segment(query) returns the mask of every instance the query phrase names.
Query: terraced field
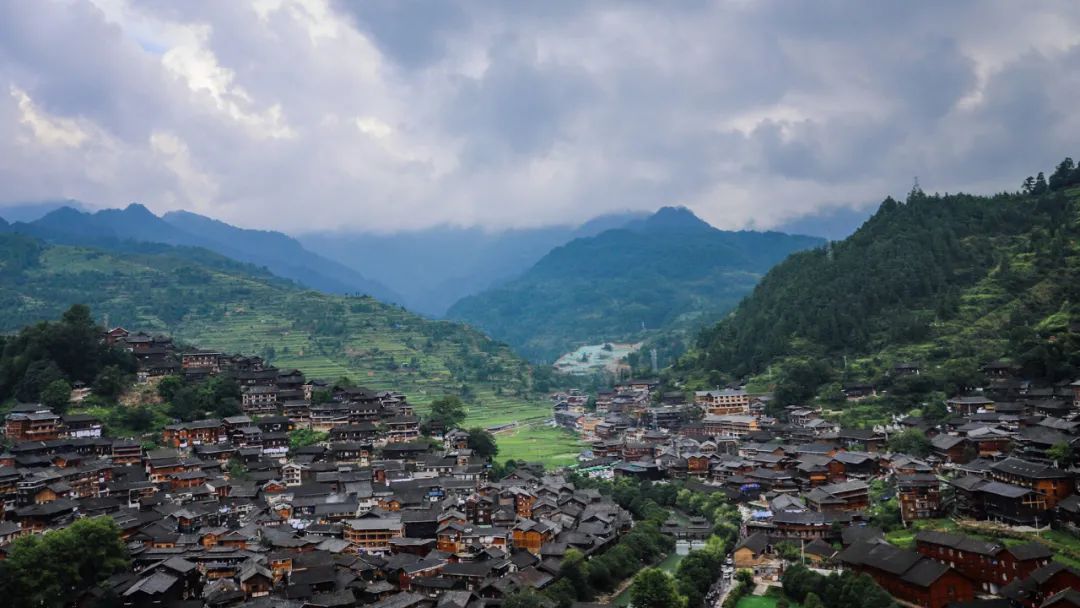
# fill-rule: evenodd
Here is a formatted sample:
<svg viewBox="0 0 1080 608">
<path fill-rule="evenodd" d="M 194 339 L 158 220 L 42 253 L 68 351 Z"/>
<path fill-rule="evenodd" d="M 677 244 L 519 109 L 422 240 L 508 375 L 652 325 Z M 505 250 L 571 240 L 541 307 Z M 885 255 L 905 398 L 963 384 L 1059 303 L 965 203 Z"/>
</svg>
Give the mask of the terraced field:
<svg viewBox="0 0 1080 608">
<path fill-rule="evenodd" d="M 11 251 L 0 266 L 0 331 L 11 330 L 38 320 L 55 318 L 72 303 L 87 303 L 98 317 L 108 316 L 110 325 L 123 325 L 129 329 L 167 333 L 190 346 L 263 356 L 281 368 L 297 367 L 310 377 L 336 380 L 344 376 L 369 388 L 402 391 L 421 408 L 442 394 L 459 394 L 469 406 L 468 425 L 487 426 L 541 421 L 550 415 L 549 405 L 533 384 L 531 368 L 506 346 L 460 324 L 429 320 L 371 298 L 329 295 L 302 289 L 252 266 L 240 264 L 204 251 L 159 247 L 151 251 L 117 253 L 78 247 L 51 245 L 11 235 L 0 235 L 0 252 Z"/>
</svg>

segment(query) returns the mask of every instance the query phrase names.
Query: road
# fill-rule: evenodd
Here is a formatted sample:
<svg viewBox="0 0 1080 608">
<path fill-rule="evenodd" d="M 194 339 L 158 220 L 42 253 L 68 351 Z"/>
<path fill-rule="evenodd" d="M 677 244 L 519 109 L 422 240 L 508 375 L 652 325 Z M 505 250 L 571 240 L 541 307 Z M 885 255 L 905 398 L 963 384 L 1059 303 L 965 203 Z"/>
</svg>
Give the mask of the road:
<svg viewBox="0 0 1080 608">
<path fill-rule="evenodd" d="M 724 573 L 721 575 L 710 589 L 706 597 L 706 604 L 713 608 L 720 608 L 723 604 L 727 596 L 733 587 L 733 582 L 734 568 L 729 570 L 725 569 Z"/>
</svg>

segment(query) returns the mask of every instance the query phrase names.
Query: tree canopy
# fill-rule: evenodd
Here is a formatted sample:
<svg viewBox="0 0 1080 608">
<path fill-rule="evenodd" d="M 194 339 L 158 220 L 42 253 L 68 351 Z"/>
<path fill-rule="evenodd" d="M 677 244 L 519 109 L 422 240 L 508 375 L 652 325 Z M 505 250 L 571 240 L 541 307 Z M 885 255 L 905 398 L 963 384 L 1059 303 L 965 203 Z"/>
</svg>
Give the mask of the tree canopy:
<svg viewBox="0 0 1080 608">
<path fill-rule="evenodd" d="M 101 339 L 103 329 L 93 321 L 89 308 L 83 305 L 73 305 L 56 321 L 41 322 L 24 328 L 15 335 L 0 341 L 0 402 L 12 397 L 20 401 L 29 402 L 39 401 L 44 390 L 51 386 L 48 396 L 53 403 L 59 405 L 59 381 L 65 381 L 69 386 L 75 382 L 81 382 L 87 385 L 97 385 L 99 381 L 107 383 L 114 376 L 132 373 L 135 369 L 134 357 L 121 349 L 108 346 Z M 111 390 L 108 398 L 115 398 Z"/>
<path fill-rule="evenodd" d="M 438 426 L 445 430 L 449 430 L 457 427 L 466 419 L 466 414 L 465 405 L 459 397 L 452 395 L 447 395 L 431 402 L 430 411 L 426 419 L 427 426 Z"/>
<path fill-rule="evenodd" d="M 118 527 L 110 517 L 82 518 L 66 528 L 50 531 L 42 535 L 33 535 L 20 538 L 10 546 L 7 560 L 0 561 L 0 593 L 11 606 L 37 606 L 47 608 L 59 608 L 70 605 L 84 592 L 113 574 L 127 569 L 129 557 Z"/>
<path fill-rule="evenodd" d="M 685 600 L 677 591 L 674 579 L 667 573 L 657 568 L 646 568 L 635 577 L 631 589 L 631 605 L 635 608 L 677 608 L 685 606 Z"/>
<path fill-rule="evenodd" d="M 499 449 L 495 439 L 491 433 L 479 427 L 469 428 L 468 435 L 468 445 L 479 458 L 493 458 L 498 454 Z"/>
</svg>

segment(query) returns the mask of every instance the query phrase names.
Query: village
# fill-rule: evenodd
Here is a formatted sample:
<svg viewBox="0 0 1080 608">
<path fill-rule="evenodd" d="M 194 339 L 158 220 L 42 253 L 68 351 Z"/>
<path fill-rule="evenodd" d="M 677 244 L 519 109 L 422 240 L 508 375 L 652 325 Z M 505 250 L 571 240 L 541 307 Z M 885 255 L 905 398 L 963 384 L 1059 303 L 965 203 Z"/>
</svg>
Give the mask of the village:
<svg viewBox="0 0 1080 608">
<path fill-rule="evenodd" d="M 138 384 L 151 385 L 171 376 L 193 384 L 224 376 L 239 384 L 241 414 L 168 423 L 149 446 L 133 437 L 108 437 L 102 422 L 87 414 L 59 414 L 41 403 L 19 403 L 5 415 L 5 450 L 0 456 L 0 558 L 22 537 L 63 529 L 82 519 L 103 517 L 115 522 L 130 555 L 130 569 L 83 593 L 78 605 L 96 607 L 106 594 L 120 606 L 302 607 L 459 608 L 500 605 L 524 594 L 544 606 L 575 605 L 571 563 L 608 559 L 632 531 L 663 534 L 662 548 L 630 567 L 624 580 L 605 580 L 612 593 L 592 598 L 622 606 L 635 571 L 652 562 L 676 563 L 708 550 L 724 559 L 710 578 L 697 581 L 709 606 L 735 607 L 745 597 L 761 596 L 769 607 L 789 600 L 794 574 L 865 573 L 898 603 L 917 607 L 1052 608 L 1078 606 L 1080 498 L 1075 468 L 1064 462 L 1080 439 L 1080 382 L 1038 388 L 1010 380 L 1007 368 L 987 365 L 985 390 L 947 400 L 948 418 L 936 424 L 911 415 L 875 428 L 843 428 L 818 408 L 771 405 L 771 396 L 733 387 L 690 393 L 662 390 L 657 379 L 634 379 L 591 396 L 576 390 L 555 392 L 552 423 L 580 435 L 586 446 L 575 465 L 554 472 L 534 463 L 499 464 L 473 448 L 469 430 L 444 427 L 417 414 L 406 395 L 308 379 L 298 370 L 277 369 L 256 357 L 176 347 L 171 339 L 116 328 L 101 341 L 135 356 Z M 916 433 L 928 444 L 900 451 L 895 438 Z M 876 389 L 851 385 L 848 398 L 856 402 Z M 317 440 L 297 445 L 297 431 L 316 434 Z M 539 595 L 560 587 L 570 595 Z M 919 373 L 915 365 L 896 373 Z"/>
<path fill-rule="evenodd" d="M 93 606 L 106 594 L 120 606 L 229 606 L 338 607 L 362 605 L 401 608 L 438 606 L 460 608 L 500 599 L 524 589 L 545 589 L 559 577 L 561 557 L 572 550 L 588 557 L 604 552 L 632 528 L 631 514 L 594 489 L 578 488 L 562 476 L 526 466 L 493 476 L 491 462 L 470 449 L 469 432 L 451 428 L 427 428 L 428 437 L 421 437 L 421 419 L 403 395 L 309 381 L 295 370 L 277 370 L 260 359 L 201 350 L 180 351 L 169 338 L 115 329 L 102 339 L 135 355 L 141 384 L 179 375 L 189 382 L 226 374 L 240 384 L 243 414 L 169 424 L 161 429 L 156 448 L 148 449 L 135 439 L 105 436 L 102 422 L 84 414 L 60 415 L 40 404 L 18 404 L 5 416 L 5 439 L 10 447 L 0 455 L 0 559 L 20 537 L 62 529 L 83 518 L 106 517 L 115 522 L 130 553 L 131 569 L 82 594 L 78 605 Z M 327 433 L 327 440 L 297 448 L 289 445 L 297 428 Z M 330 398 L 313 399 L 320 391 Z"/>
<path fill-rule="evenodd" d="M 593 395 L 569 390 L 553 395 L 555 423 L 580 435 L 589 447 L 581 454 L 579 470 L 595 477 L 673 483 L 738 506 L 741 522 L 732 550 L 734 570 L 752 571 L 756 594 L 777 597 L 785 571 L 798 563 L 822 574 L 844 571 L 867 574 L 902 605 L 942 608 L 946 606 L 1040 608 L 1077 605 L 1080 600 L 1080 497 L 1073 453 L 1080 444 L 1080 382 L 1064 382 L 1054 386 L 1035 386 L 1016 378 L 1007 364 L 984 365 L 985 386 L 945 401 L 946 418 L 933 422 L 918 416 L 896 416 L 891 423 L 870 428 L 844 428 L 818 407 L 775 407 L 769 394 L 752 394 L 738 385 L 697 392 L 661 391 L 659 379 L 629 379 Z M 667 524 L 670 532 L 699 546 L 713 531 L 713 522 L 699 518 Z M 875 387 L 863 384 L 844 387 L 851 404 L 875 394 Z M 893 374 L 919 374 L 918 364 L 897 364 Z M 904 439 L 914 436 L 922 440 L 906 451 Z"/>
</svg>

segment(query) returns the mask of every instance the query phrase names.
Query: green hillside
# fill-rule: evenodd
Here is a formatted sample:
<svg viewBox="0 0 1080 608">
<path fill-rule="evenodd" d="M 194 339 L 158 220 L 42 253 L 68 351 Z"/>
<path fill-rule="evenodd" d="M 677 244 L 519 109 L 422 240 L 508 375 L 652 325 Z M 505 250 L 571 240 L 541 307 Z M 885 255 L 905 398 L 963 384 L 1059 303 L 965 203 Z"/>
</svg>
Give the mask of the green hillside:
<svg viewBox="0 0 1080 608">
<path fill-rule="evenodd" d="M 674 373 L 698 386 L 710 386 L 736 378 L 757 376 L 757 386 L 776 383 L 780 401 L 794 401 L 832 390 L 830 382 L 888 382 L 888 371 L 898 362 L 916 362 L 926 370 L 920 380 L 926 390 L 958 391 L 977 378 L 980 365 L 1003 358 L 1016 365 L 1025 378 L 1052 381 L 1072 378 L 1080 369 L 1080 221 L 1080 174 L 1067 159 L 1049 180 L 1028 178 L 1022 191 L 991 196 L 927 195 L 915 189 L 903 203 L 887 198 L 876 213 L 853 236 L 822 249 L 795 254 L 772 270 L 730 316 L 700 334 L 695 349 L 682 358 Z"/>
<path fill-rule="evenodd" d="M 765 271 L 792 252 L 823 244 L 821 239 L 775 233 L 727 232 L 714 229 L 684 208 L 665 208 L 648 218 L 630 223 L 626 228 L 606 231 L 594 237 L 576 239 L 551 251 L 521 277 L 456 303 L 446 315 L 475 325 L 534 360 L 550 361 L 581 344 L 645 339 L 663 330 L 703 323 L 711 316 L 729 310 L 752 288 Z"/>
<path fill-rule="evenodd" d="M 46 244 L 26 236 L 0 233 L 0 331 L 10 331 L 39 320 L 58 317 L 71 303 L 87 303 L 99 318 L 107 314 L 110 324 L 141 330 L 167 332 L 184 342 L 206 348 L 263 355 L 280 367 L 298 367 L 311 377 L 334 379 L 347 375 L 366 387 L 401 390 L 419 404 L 445 393 L 461 394 L 470 406 L 470 423 L 486 425 L 546 418 L 549 409 L 533 392 L 547 388 L 534 381 L 529 366 L 505 347 L 480 333 L 451 322 L 427 320 L 395 306 L 386 305 L 367 297 L 344 297 L 308 291 L 257 268 L 232 261 L 204 250 L 147 245 L 126 253 L 111 253 L 87 248 Z"/>
</svg>

